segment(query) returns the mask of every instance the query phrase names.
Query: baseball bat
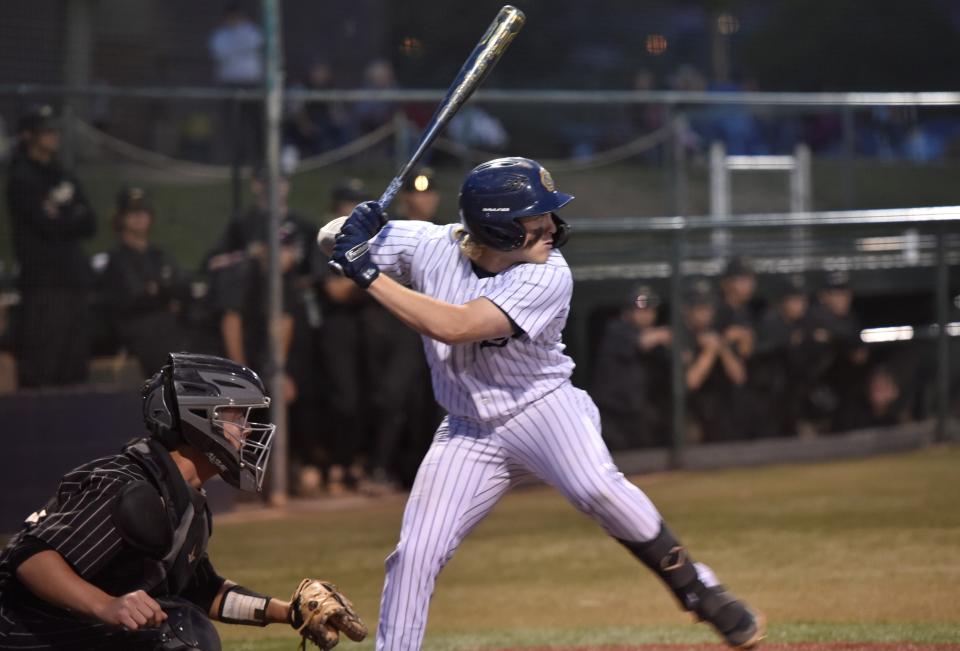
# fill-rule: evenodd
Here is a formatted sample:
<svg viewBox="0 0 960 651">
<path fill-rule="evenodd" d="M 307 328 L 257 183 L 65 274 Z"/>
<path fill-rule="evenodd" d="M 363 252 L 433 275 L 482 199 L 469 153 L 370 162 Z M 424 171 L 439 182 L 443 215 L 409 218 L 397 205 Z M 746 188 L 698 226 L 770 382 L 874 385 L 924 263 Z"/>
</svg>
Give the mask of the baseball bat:
<svg viewBox="0 0 960 651">
<path fill-rule="evenodd" d="M 377 201 L 385 212 L 397 193 L 427 149 L 490 72 L 525 23 L 525 13 L 510 5 L 504 5 L 466 60 L 425 128 L 416 148 L 408 160 L 400 169 Z M 332 221 L 323 228 L 318 235 L 318 243 L 323 251 L 328 254 L 332 251 L 333 240 L 347 218 L 343 217 Z M 348 258 L 360 255 L 365 248 L 366 242 L 348 252 Z M 332 260 L 327 263 L 336 272 L 341 272 L 340 266 Z"/>
<path fill-rule="evenodd" d="M 487 76 L 522 27 L 525 21 L 525 14 L 514 6 L 506 5 L 498 13 L 496 17 L 468 57 L 426 126 L 417 146 L 410 158 L 400 169 L 381 196 L 378 202 L 385 211 L 417 163 L 430 145 Z"/>
</svg>

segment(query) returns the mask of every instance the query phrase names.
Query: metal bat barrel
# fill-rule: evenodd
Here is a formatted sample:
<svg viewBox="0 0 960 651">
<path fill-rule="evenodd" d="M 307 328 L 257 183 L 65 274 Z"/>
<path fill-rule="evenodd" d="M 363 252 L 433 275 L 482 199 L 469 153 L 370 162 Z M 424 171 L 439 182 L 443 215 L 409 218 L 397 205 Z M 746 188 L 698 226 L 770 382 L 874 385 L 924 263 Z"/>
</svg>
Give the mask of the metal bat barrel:
<svg viewBox="0 0 960 651">
<path fill-rule="evenodd" d="M 499 12 L 461 68 L 446 94 L 425 128 L 415 151 L 390 183 L 378 201 L 384 211 L 388 207 L 406 179 L 426 150 L 456 113 L 486 77 L 525 23 L 525 14 L 514 6 L 506 5 Z"/>
<path fill-rule="evenodd" d="M 525 14 L 514 6 L 506 5 L 499 12 L 465 62 L 425 128 L 415 151 L 392 180 L 378 201 L 385 212 L 406 179 L 431 143 L 486 77 L 525 23 Z M 327 265 L 336 273 L 342 274 L 342 269 L 337 262 L 330 260 Z M 358 245 L 348 253 L 356 253 L 364 245 Z"/>
</svg>

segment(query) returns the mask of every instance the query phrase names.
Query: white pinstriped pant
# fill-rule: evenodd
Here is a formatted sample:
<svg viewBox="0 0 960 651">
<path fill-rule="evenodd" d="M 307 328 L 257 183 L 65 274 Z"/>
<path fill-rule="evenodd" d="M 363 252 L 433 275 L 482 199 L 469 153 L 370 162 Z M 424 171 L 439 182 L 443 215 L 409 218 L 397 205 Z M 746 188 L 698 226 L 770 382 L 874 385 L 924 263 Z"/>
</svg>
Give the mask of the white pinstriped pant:
<svg viewBox="0 0 960 651">
<path fill-rule="evenodd" d="M 424 635 L 429 604 L 437 576 L 466 535 L 489 513 L 513 483 L 531 473 L 559 490 L 574 506 L 595 520 L 608 534 L 627 541 L 648 541 L 660 532 L 661 518 L 655 506 L 641 490 L 626 479 L 615 466 L 602 439 L 597 408 L 587 393 L 567 383 L 506 421 L 494 424 L 481 424 L 449 418 L 444 419 L 419 470 L 405 509 L 398 546 L 386 560 L 386 577 L 382 596 L 376 651 L 407 651 L 419 649 Z"/>
</svg>

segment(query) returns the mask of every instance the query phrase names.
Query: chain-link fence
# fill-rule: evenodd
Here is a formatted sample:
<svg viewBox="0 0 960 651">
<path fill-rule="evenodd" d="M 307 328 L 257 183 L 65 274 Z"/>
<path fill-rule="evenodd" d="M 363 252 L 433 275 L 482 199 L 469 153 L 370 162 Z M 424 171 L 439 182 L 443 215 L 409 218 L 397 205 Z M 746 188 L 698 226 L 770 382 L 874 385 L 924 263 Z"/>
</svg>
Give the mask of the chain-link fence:
<svg viewBox="0 0 960 651">
<path fill-rule="evenodd" d="M 907 207 L 960 205 L 956 181 L 960 136 L 960 93 L 780 93 L 685 90 L 497 90 L 495 77 L 462 112 L 428 154 L 431 191 L 439 192 L 432 218 L 443 223 L 457 220 L 456 194 L 465 172 L 481 160 L 516 153 L 545 162 L 561 188 L 578 196 L 567 210 L 576 232 L 566 253 L 578 285 L 567 338 L 578 365 L 577 382 L 603 387 L 606 331 L 624 317 L 624 302 L 644 287 L 660 306 L 653 323 L 669 341 L 699 342 L 680 305 L 700 301 L 694 280 L 711 280 L 710 297 L 722 308 L 731 260 L 742 259 L 756 285 L 746 312 L 753 337 L 739 354 L 745 380 L 709 376 L 704 399 L 685 374 L 700 352 L 692 345 L 662 345 L 655 355 L 632 360 L 652 392 L 623 414 L 615 402 L 602 405 L 629 447 L 827 432 L 877 422 L 946 418 L 956 394 L 948 342 L 958 320 L 953 300 L 959 243 L 953 210 L 908 211 Z M 268 184 L 264 89 L 252 80 L 211 84 L 210 40 L 222 15 L 178 1 L 142 16 L 120 3 L 71 2 L 49 13 L 37 38 L 62 42 L 33 59 L 2 60 L 11 73 L 0 89 L 7 161 L 26 154 L 21 118 L 43 104 L 54 106 L 61 140 L 57 155 L 96 221 L 71 236 L 75 248 L 48 257 L 18 240 L 12 203 L 0 207 L 0 271 L 5 391 L 16 388 L 26 332 L 54 339 L 33 325 L 23 293 L 26 266 L 56 266 L 71 255 L 85 260 L 82 300 L 55 319 L 71 323 L 86 372 L 20 384 L 47 387 L 79 380 L 133 386 L 153 367 L 138 340 L 170 341 L 194 349 L 229 355 L 224 314 L 234 311 L 261 330 L 268 300 L 263 277 L 243 277 L 265 259 L 291 258 L 279 287 L 295 327 L 286 357 L 291 374 L 290 405 L 321 401 L 337 373 L 319 353 L 330 315 L 345 309 L 331 294 L 308 233 L 354 201 L 378 196 L 411 150 L 443 91 L 403 89 L 385 61 L 349 62 L 342 52 L 321 59 L 304 54 L 308 38 L 295 7 L 285 17 L 287 63 L 276 171 L 290 183 L 277 251 L 264 255 Z M 157 258 L 122 296 L 116 286 L 130 201 L 149 212 L 148 241 Z M 787 173 L 750 169 L 752 157 L 790 157 L 800 150 L 807 159 L 802 202 L 793 202 Z M 784 295 L 805 297 L 813 319 L 794 330 L 776 322 Z M 294 432 L 294 451 L 310 464 L 330 464 L 329 441 Z M 720 146 L 727 162 L 724 209 L 716 209 L 717 172 L 710 159 Z M 337 12 L 322 32 L 334 43 L 349 31 L 350 12 Z M 793 417 L 769 430 L 751 424 L 776 420 L 761 408 L 789 403 Z M 846 312 L 829 313 L 830 292 L 848 292 Z M 813 347 L 782 350 L 784 333 Z M 813 369 L 789 367 L 797 356 L 818 360 Z M 315 415 L 309 411 L 292 417 L 294 430 Z M 394 209 L 402 218 L 415 208 L 403 200 Z M 249 356 L 277 369 L 261 349 Z M 79 267 L 55 282 L 77 281 Z M 83 337 L 74 311 L 86 312 Z M 169 25 L 169 34 L 150 32 L 157 25 Z M 791 205 L 813 212 L 786 215 Z M 754 362 L 751 347 L 759 347 L 764 358 Z M 15 190 L 9 171 L 3 183 Z"/>
</svg>

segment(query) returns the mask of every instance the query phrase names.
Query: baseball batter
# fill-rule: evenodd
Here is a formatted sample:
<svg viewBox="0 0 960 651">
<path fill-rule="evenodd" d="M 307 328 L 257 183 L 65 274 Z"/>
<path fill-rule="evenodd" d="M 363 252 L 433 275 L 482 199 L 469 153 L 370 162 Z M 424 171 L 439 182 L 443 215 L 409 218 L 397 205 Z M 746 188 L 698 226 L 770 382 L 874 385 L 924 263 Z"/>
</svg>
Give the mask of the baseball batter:
<svg viewBox="0 0 960 651">
<path fill-rule="evenodd" d="M 588 394 L 570 384 L 573 361 L 565 354 L 561 334 L 568 316 L 573 284 L 571 273 L 559 249 L 568 238 L 568 227 L 555 213 L 574 198 L 556 190 L 549 172 L 534 160 L 504 157 L 480 165 L 467 176 L 459 196 L 461 224 L 435 225 L 427 222 L 387 221 L 378 203 L 371 201 L 358 205 L 337 235 L 331 258 L 351 278 L 423 338 L 436 398 L 448 412 L 419 470 L 404 513 L 399 543 L 387 560 L 377 639 L 377 651 L 419 650 L 437 576 L 466 535 L 478 524 L 513 484 L 531 474 L 557 488 L 577 508 L 591 517 L 663 580 L 686 609 L 712 625 L 729 646 L 748 649 L 757 645 L 764 635 L 764 619 L 723 588 L 707 565 L 695 563 L 670 531 L 649 498 L 618 471 L 602 439 L 597 409 Z"/>
</svg>

